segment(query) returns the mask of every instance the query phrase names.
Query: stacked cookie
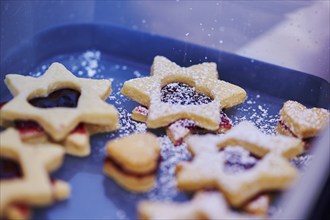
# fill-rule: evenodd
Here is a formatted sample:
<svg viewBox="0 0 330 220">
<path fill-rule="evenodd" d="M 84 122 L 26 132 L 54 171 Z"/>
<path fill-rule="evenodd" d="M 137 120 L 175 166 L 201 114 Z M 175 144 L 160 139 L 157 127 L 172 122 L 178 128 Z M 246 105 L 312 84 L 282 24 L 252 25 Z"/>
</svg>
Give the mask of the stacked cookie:
<svg viewBox="0 0 330 220">
<path fill-rule="evenodd" d="M 31 206 L 43 206 L 48 205 L 58 200 L 66 199 L 70 193 L 70 186 L 63 181 L 52 179 L 49 174 L 61 166 L 65 152 L 75 156 L 86 156 L 90 154 L 90 145 L 89 136 L 94 133 L 113 131 L 119 127 L 118 113 L 115 108 L 104 101 L 111 92 L 111 81 L 77 78 L 61 64 L 53 63 L 42 77 L 36 78 L 14 74 L 7 75 L 5 82 L 14 98 L 7 102 L 1 103 L 0 108 L 1 117 L 0 125 L 9 128 L 1 133 L 0 154 L 0 187 L 1 191 L 0 208 L 0 217 L 8 219 L 29 219 Z"/>
<path fill-rule="evenodd" d="M 138 206 L 138 213 L 141 219 L 257 219 L 266 217 L 272 199 L 271 192 L 284 190 L 291 186 L 299 174 L 298 170 L 290 163 L 291 159 L 305 152 L 306 138 L 314 137 L 328 122 L 329 114 L 327 110 L 314 108 L 310 109 L 294 101 L 286 102 L 280 112 L 280 119 L 277 126 L 278 135 L 268 135 L 261 132 L 252 123 L 244 121 L 234 125 L 224 111 L 245 101 L 246 91 L 238 86 L 218 79 L 216 63 L 204 63 L 188 67 L 181 67 L 164 57 L 156 56 L 151 69 L 151 76 L 126 81 L 121 92 L 140 104 L 132 111 L 132 119 L 145 123 L 149 129 L 164 127 L 174 146 L 186 142 L 192 157 L 192 161 L 182 161 L 176 164 L 175 177 L 177 188 L 182 191 L 196 193 L 191 201 L 184 203 L 142 201 Z M 14 98 L 8 102 L 0 104 L 0 125 L 9 128 L 1 133 L 0 171 L 0 217 L 11 219 L 27 219 L 30 215 L 30 207 L 48 205 L 68 197 L 70 192 L 69 185 L 63 181 L 52 179 L 49 174 L 60 167 L 65 153 L 80 157 L 89 155 L 91 150 L 89 136 L 95 133 L 115 131 L 119 126 L 118 111 L 111 105 L 107 104 L 105 100 L 111 92 L 111 81 L 77 78 L 61 64 L 53 63 L 42 77 L 36 78 L 12 74 L 6 76 L 6 83 Z M 141 134 L 133 134 L 107 142 L 103 173 L 127 190 L 136 193 L 148 192 L 156 186 L 158 168 L 161 162 L 160 156 L 162 147 L 158 139 L 154 134 L 149 132 Z M 193 133 L 211 133 L 206 135 Z"/>
</svg>

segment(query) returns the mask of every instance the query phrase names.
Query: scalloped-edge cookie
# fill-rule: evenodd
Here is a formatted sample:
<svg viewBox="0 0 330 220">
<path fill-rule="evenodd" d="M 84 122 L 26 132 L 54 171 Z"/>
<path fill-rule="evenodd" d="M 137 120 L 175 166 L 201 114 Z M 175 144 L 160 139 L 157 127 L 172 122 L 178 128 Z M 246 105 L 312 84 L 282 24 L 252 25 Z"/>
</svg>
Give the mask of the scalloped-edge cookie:
<svg viewBox="0 0 330 220">
<path fill-rule="evenodd" d="M 146 192 L 153 188 L 156 182 L 156 172 L 158 167 L 160 155 L 160 147 L 159 142 L 156 136 L 150 133 L 145 133 L 141 134 L 134 134 L 113 140 L 109 141 L 106 146 L 106 157 L 103 170 L 105 174 L 114 179 L 118 184 L 127 189 L 134 192 Z"/>
<path fill-rule="evenodd" d="M 1 114 L 2 120 L 10 121 L 19 120 L 31 120 L 37 122 L 47 133 L 53 139 L 57 141 L 61 141 L 65 139 L 68 134 L 80 123 L 85 123 L 103 126 L 111 126 L 113 130 L 117 129 L 119 125 L 118 112 L 112 105 L 108 104 L 104 101 L 111 91 L 111 81 L 107 80 L 100 80 L 80 78 L 75 76 L 60 63 L 53 63 L 41 77 L 37 78 L 15 74 L 10 74 L 6 75 L 5 82 L 14 98 L 2 107 Z M 76 107 L 57 107 L 53 108 L 41 107 L 37 107 L 33 105 L 31 99 L 38 100 L 57 92 L 59 90 L 66 90 L 75 91 L 74 98 L 77 100 Z"/>
<path fill-rule="evenodd" d="M 308 109 L 303 105 L 298 102 L 289 100 L 284 103 L 282 108 L 280 111 L 280 119 L 277 125 L 276 129 L 278 133 L 285 135 L 297 137 L 304 139 L 313 137 L 317 136 L 319 132 L 329 124 L 329 113 L 326 109 L 318 108 L 312 108 Z"/>
<path fill-rule="evenodd" d="M 146 123 L 148 127 L 153 128 L 164 127 L 180 119 L 189 119 L 194 121 L 199 127 L 209 130 L 217 130 L 220 122 L 220 110 L 223 108 L 228 108 L 241 103 L 245 100 L 246 94 L 245 90 L 235 85 L 217 79 L 218 74 L 215 63 L 204 63 L 188 67 L 181 67 L 162 56 L 156 56 L 152 65 L 151 72 L 151 76 L 147 77 L 132 79 L 125 82 L 121 92 L 128 97 L 148 108 L 149 112 L 147 118 Z M 188 100 L 168 99 L 164 98 L 164 93 L 162 96 L 162 89 L 167 86 L 173 93 L 166 97 L 171 97 L 175 92 L 176 88 L 179 83 L 189 91 L 194 91 L 198 94 L 193 97 L 188 97 Z M 192 98 L 200 100 L 197 104 L 191 101 Z"/>
<path fill-rule="evenodd" d="M 166 220 L 189 219 L 193 219 L 200 220 L 207 219 L 211 220 L 222 219 L 262 219 L 256 216 L 244 214 L 232 211 L 228 206 L 225 200 L 221 194 L 217 192 L 198 192 L 191 201 L 180 203 L 171 202 L 149 201 L 143 201 L 138 204 L 138 215 L 141 220 L 168 219 Z"/>
<path fill-rule="evenodd" d="M 49 177 L 49 173 L 57 169 L 62 164 L 64 155 L 64 150 L 53 144 L 44 144 L 32 145 L 22 142 L 21 141 L 18 132 L 13 129 L 8 129 L 0 133 L 1 142 L 0 143 L 1 174 L 0 183 L 0 217 L 9 219 L 28 218 L 30 213 L 29 210 L 29 206 L 42 206 L 49 205 L 58 200 L 66 199 L 70 193 L 70 189 L 69 185 L 62 181 L 52 180 Z"/>
</svg>

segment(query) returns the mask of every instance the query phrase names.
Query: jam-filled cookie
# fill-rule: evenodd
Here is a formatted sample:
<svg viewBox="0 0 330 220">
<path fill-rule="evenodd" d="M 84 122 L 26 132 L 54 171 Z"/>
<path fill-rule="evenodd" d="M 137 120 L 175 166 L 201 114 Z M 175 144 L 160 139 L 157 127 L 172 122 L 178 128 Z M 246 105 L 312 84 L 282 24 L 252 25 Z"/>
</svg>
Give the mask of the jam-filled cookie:
<svg viewBox="0 0 330 220">
<path fill-rule="evenodd" d="M 245 100 L 246 94 L 245 90 L 237 86 L 218 79 L 218 75 L 217 68 L 215 63 L 204 63 L 188 67 L 181 67 L 162 56 L 156 56 L 151 69 L 151 76 L 142 78 L 133 79 L 126 81 L 121 92 L 143 106 L 138 109 L 133 110 L 133 118 L 140 120 L 145 121 L 148 127 L 155 128 L 167 126 L 179 120 L 183 119 L 192 120 L 196 126 L 207 130 L 214 131 L 218 130 L 221 122 L 221 117 L 220 113 L 222 109 L 231 107 L 241 103 Z M 149 110 L 146 113 L 145 109 Z"/>
<path fill-rule="evenodd" d="M 116 109 L 104 101 L 111 91 L 111 81 L 77 78 L 61 64 L 57 63 L 53 63 L 42 77 L 36 78 L 12 74 L 7 75 L 5 81 L 14 98 L 10 101 L 1 105 L 1 124 L 4 126 L 12 126 L 20 131 L 21 137 L 24 141 L 32 142 L 53 141 L 65 146 L 68 153 L 77 156 L 87 156 L 90 152 L 89 139 L 89 135 L 95 131 L 112 131 L 118 129 L 118 113 Z"/>
<path fill-rule="evenodd" d="M 13 129 L 8 129 L 0 133 L 0 172 L 0 217 L 10 219 L 28 219 L 30 214 L 30 206 L 42 206 L 49 205 L 56 201 L 66 199 L 70 193 L 70 187 L 64 181 L 50 179 L 49 173 L 57 169 L 62 164 L 64 155 L 64 150 L 60 147 L 53 144 L 42 144 L 32 145 L 22 142 L 17 131 Z"/>
<path fill-rule="evenodd" d="M 182 162 L 177 165 L 177 184 L 180 189 L 188 191 L 193 191 L 205 188 L 213 188 L 221 190 L 229 202 L 234 207 L 240 207 L 244 206 L 246 202 L 263 192 L 271 190 L 282 190 L 287 188 L 295 179 L 298 174 L 297 169 L 289 162 L 287 158 L 291 158 L 303 152 L 303 144 L 299 139 L 283 136 L 272 136 L 263 134 L 257 130 L 254 126 L 247 122 L 242 122 L 224 135 L 209 135 L 205 137 L 195 136 L 189 137 L 188 144 L 190 150 L 195 156 L 191 162 Z"/>
<path fill-rule="evenodd" d="M 138 192 L 143 192 L 148 191 L 153 188 L 156 182 L 156 172 L 158 167 L 160 154 L 160 146 L 157 137 L 150 133 L 146 133 L 142 134 L 134 134 L 124 137 L 109 141 L 106 146 L 106 158 L 104 166 L 104 173 L 114 179 L 121 186 L 131 191 Z"/>
<path fill-rule="evenodd" d="M 290 136 L 299 137 L 297 138 L 305 139 L 315 137 L 329 122 L 329 113 L 326 109 L 318 108 L 314 108 L 308 109 L 303 105 L 295 101 L 290 100 L 285 102 L 280 112 L 280 119 L 277 125 L 276 129 L 278 133 Z"/>
<path fill-rule="evenodd" d="M 138 208 L 138 212 L 140 220 L 165 219 L 171 220 L 184 219 L 197 219 L 195 220 L 211 219 L 262 219 L 255 216 L 240 213 L 232 211 L 228 206 L 225 200 L 221 194 L 217 192 L 199 192 L 191 201 L 182 203 L 167 202 L 151 201 L 143 201 L 139 203 Z"/>
<path fill-rule="evenodd" d="M 196 124 L 193 120 L 187 119 L 180 119 L 171 124 L 167 127 L 166 128 L 166 132 L 168 136 L 175 146 L 176 145 L 180 145 L 186 137 L 187 137 L 191 134 L 197 132 L 210 132 L 210 131 L 203 129 Z M 212 132 L 219 133 L 224 133 L 230 129 L 232 128 L 233 124 L 230 118 L 222 111 L 220 113 L 220 122 L 218 127 L 217 130 L 216 130 Z M 143 106 L 138 106 L 133 109 L 132 114 L 132 119 L 142 122 L 146 122 L 149 110 L 147 108 Z"/>
</svg>

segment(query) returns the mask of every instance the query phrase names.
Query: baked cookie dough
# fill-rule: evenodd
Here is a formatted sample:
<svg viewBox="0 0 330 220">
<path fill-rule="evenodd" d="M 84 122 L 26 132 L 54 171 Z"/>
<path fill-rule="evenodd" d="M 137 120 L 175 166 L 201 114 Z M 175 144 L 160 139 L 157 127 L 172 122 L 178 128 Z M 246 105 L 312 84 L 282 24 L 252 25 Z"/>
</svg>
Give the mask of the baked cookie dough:
<svg viewBox="0 0 330 220">
<path fill-rule="evenodd" d="M 295 101 L 290 100 L 285 102 L 280 112 L 280 119 L 277 125 L 276 130 L 280 134 L 297 137 L 302 139 L 311 138 L 317 136 L 322 129 L 329 123 L 329 113 L 326 109 L 318 108 L 314 108 L 308 109 L 303 105 Z"/>
<path fill-rule="evenodd" d="M 0 161 L 1 165 L 0 180 L 0 217 L 11 219 L 23 218 L 24 219 L 28 218 L 30 213 L 29 206 L 42 206 L 49 205 L 58 200 L 66 199 L 70 193 L 70 189 L 69 185 L 62 181 L 58 180 L 50 180 L 49 173 L 57 169 L 62 164 L 65 150 L 53 144 L 43 144 L 33 145 L 22 142 L 17 131 L 13 129 L 8 129 L 0 133 Z"/>
<path fill-rule="evenodd" d="M 104 165 L 104 173 L 115 180 L 120 185 L 126 189 L 135 192 L 144 192 L 148 191 L 154 187 L 156 182 L 156 172 L 158 167 L 160 155 L 160 146 L 157 137 L 150 133 L 146 133 L 142 134 L 134 134 L 124 137 L 109 141 L 106 146 L 106 159 Z"/>
<path fill-rule="evenodd" d="M 151 71 L 151 76 L 147 77 L 132 79 L 125 82 L 121 92 L 128 97 L 148 108 L 148 114 L 146 120 L 147 127 L 154 128 L 167 126 L 176 121 L 182 119 L 186 119 L 193 120 L 198 127 L 213 131 L 219 129 L 220 117 L 220 113 L 221 109 L 231 107 L 243 102 L 246 96 L 245 90 L 237 86 L 221 80 L 217 79 L 218 75 L 215 63 L 204 63 L 188 67 L 181 67 L 162 56 L 155 56 Z M 184 97 L 176 97 L 175 92 L 179 87 L 183 87 L 188 92 Z M 171 92 L 164 92 L 164 90 L 169 91 Z"/>
</svg>

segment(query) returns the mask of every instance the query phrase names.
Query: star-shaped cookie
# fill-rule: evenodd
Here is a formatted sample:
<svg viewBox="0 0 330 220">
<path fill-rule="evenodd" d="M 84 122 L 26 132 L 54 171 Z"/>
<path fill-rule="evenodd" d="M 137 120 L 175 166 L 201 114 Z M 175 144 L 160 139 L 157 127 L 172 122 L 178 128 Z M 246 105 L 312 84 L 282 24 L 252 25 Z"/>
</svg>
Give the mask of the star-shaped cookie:
<svg viewBox="0 0 330 220">
<path fill-rule="evenodd" d="M 197 190 L 203 188 L 217 188 L 222 191 L 233 206 L 240 206 L 249 199 L 264 191 L 278 189 L 276 190 L 284 189 L 294 180 L 297 175 L 297 170 L 291 165 L 287 159 L 298 155 L 303 152 L 303 142 L 296 138 L 281 136 L 266 135 L 259 131 L 252 123 L 243 121 L 223 135 L 207 135 L 203 136 L 197 135 L 191 136 L 188 140 L 188 145 L 189 149 L 195 157 L 192 162 L 186 162 L 182 163 L 177 166 L 177 175 L 178 187 L 184 190 Z M 253 166 L 242 172 L 238 173 L 231 173 L 226 171 L 227 156 L 218 150 L 226 147 L 242 148 L 261 159 L 254 165 L 255 161 L 246 161 L 254 158 L 245 157 L 246 166 Z M 235 163 L 238 159 L 236 154 L 233 162 Z"/>
<path fill-rule="evenodd" d="M 162 56 L 156 56 L 153 63 L 150 77 L 139 78 L 126 81 L 121 91 L 125 95 L 144 106 L 148 107 L 149 111 L 146 123 L 149 128 L 156 128 L 166 126 L 180 119 L 188 119 L 192 120 L 200 127 L 210 130 L 216 130 L 219 126 L 221 109 L 231 107 L 244 101 L 246 96 L 245 90 L 239 87 L 224 81 L 217 80 L 217 71 L 215 63 L 204 63 L 188 67 L 181 67 Z M 161 92 L 161 88 L 171 83 L 184 83 L 193 87 L 198 92 L 206 95 L 212 99 L 212 102 L 195 105 L 196 104 L 175 104 L 162 101 Z"/>
<path fill-rule="evenodd" d="M 201 192 L 194 196 L 194 197 L 191 201 L 182 203 L 167 202 L 147 201 L 143 201 L 139 203 L 138 208 L 138 213 L 141 219 L 149 220 L 156 219 L 165 219 L 169 220 L 186 219 L 194 219 L 198 220 L 207 219 L 213 220 L 220 219 L 261 219 L 256 216 L 241 214 L 237 212 L 232 211 L 227 205 L 226 201 L 220 193 L 216 192 Z"/>
<path fill-rule="evenodd" d="M 185 162 L 178 164 L 176 168 L 177 178 L 177 185 L 179 189 L 186 191 L 194 191 L 207 188 L 219 189 L 223 193 L 230 204 L 234 207 L 240 207 L 246 203 L 250 199 L 263 192 L 273 190 L 282 190 L 288 188 L 296 178 L 298 174 L 297 169 L 286 159 L 274 153 L 270 153 L 257 162 L 255 166 L 244 172 L 237 174 L 229 173 L 225 171 L 225 160 L 224 156 L 221 152 L 213 153 L 208 152 L 199 154 L 194 158 L 192 162 Z"/>
<path fill-rule="evenodd" d="M 222 135 L 214 135 L 210 134 L 204 136 L 196 135 L 189 137 L 188 141 L 189 150 L 194 154 L 207 151 L 214 152 L 219 151 L 217 150 L 229 146 L 240 146 L 246 149 L 246 150 L 259 157 L 262 157 L 271 152 L 282 156 L 286 158 L 290 159 L 304 152 L 304 143 L 299 139 L 292 137 L 285 136 L 281 135 L 269 135 L 265 134 L 258 130 L 251 122 L 243 121 L 230 130 L 226 133 Z"/>
<path fill-rule="evenodd" d="M 45 73 L 41 77 L 37 78 L 13 74 L 7 74 L 5 81 L 14 98 L 3 107 L 1 113 L 3 120 L 11 121 L 16 120 L 32 120 L 38 122 L 47 133 L 54 139 L 58 141 L 62 140 L 81 122 L 106 126 L 112 125 L 115 130 L 118 126 L 118 111 L 112 106 L 103 101 L 111 91 L 111 81 L 107 80 L 100 80 L 77 78 L 60 63 L 53 63 Z M 45 97 L 51 92 L 64 88 L 73 89 L 80 92 L 80 96 L 76 108 L 56 107 L 58 108 L 39 108 L 32 105 L 27 101 L 36 97 Z"/>
<path fill-rule="evenodd" d="M 9 158 L 17 162 L 20 166 L 22 177 L 8 178 L 1 179 L 0 184 L 0 217 L 8 215 L 6 209 L 12 207 L 17 203 L 21 203 L 29 205 L 47 205 L 54 201 L 54 194 L 52 184 L 48 173 L 56 169 L 62 164 L 64 155 L 64 150 L 61 148 L 53 144 L 46 144 L 32 145 L 21 142 L 18 132 L 13 129 L 8 129 L 1 133 L 0 134 L 0 152 L 1 158 Z M 55 196 L 61 199 L 68 196 L 69 190 L 68 186 L 61 183 L 60 185 L 62 192 L 57 191 Z"/>
</svg>

